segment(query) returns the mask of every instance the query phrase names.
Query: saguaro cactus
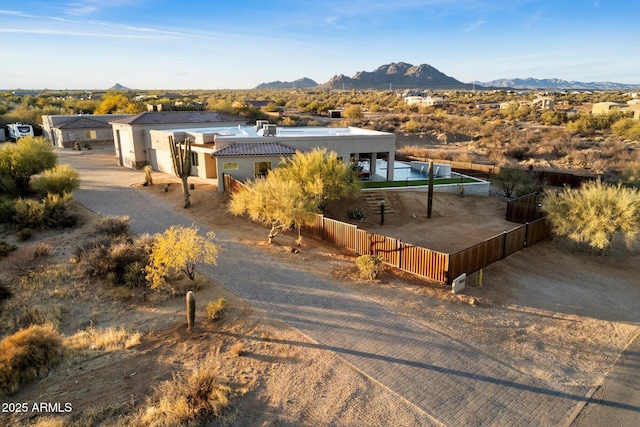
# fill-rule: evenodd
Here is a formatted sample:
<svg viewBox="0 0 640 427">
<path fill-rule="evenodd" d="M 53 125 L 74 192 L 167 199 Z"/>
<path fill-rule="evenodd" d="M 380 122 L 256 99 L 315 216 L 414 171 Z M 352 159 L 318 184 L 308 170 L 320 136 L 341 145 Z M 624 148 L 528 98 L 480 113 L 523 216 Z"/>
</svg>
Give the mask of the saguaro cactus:
<svg viewBox="0 0 640 427">
<path fill-rule="evenodd" d="M 189 138 L 185 139 L 184 143 L 180 144 L 175 141 L 172 136 L 169 136 L 169 144 L 175 173 L 177 177 L 181 178 L 182 182 L 184 199 L 184 208 L 188 208 L 191 206 L 190 201 L 190 197 L 188 179 L 191 173 L 192 165 L 191 156 L 192 152 L 191 147 L 191 142 Z"/>
<path fill-rule="evenodd" d="M 195 316 L 196 304 L 194 292 L 190 291 L 186 295 L 187 317 L 188 330 L 191 330 L 195 322 Z"/>
</svg>

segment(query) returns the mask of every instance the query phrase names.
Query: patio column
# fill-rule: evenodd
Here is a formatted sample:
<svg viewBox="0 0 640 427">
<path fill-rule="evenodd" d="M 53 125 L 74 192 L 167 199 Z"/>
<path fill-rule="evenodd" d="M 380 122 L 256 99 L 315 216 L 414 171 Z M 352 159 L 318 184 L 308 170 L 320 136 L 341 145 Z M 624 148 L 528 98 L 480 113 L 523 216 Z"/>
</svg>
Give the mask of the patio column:
<svg viewBox="0 0 640 427">
<path fill-rule="evenodd" d="M 394 179 L 394 171 L 395 155 L 395 151 L 392 151 L 388 153 L 387 162 L 387 180 L 389 181 L 393 181 Z"/>
</svg>

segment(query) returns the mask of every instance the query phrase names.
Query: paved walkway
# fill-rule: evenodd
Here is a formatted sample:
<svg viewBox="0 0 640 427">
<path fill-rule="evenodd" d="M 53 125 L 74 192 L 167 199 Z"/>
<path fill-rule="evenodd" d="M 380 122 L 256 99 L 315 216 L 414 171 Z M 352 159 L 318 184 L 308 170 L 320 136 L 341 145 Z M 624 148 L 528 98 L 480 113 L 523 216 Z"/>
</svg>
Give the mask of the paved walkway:
<svg viewBox="0 0 640 427">
<path fill-rule="evenodd" d="M 569 425 L 584 406 L 591 391 L 589 387 L 569 386 L 544 382 L 515 370 L 489 355 L 426 326 L 388 310 L 381 306 L 320 277 L 299 271 L 264 253 L 215 232 L 222 249 L 217 267 L 201 266 L 198 270 L 247 300 L 300 331 L 320 346 L 335 353 L 359 370 L 420 408 L 433 418 L 428 422 L 452 426 L 548 426 Z M 77 201 L 101 215 L 130 215 L 132 230 L 137 234 L 162 232 L 171 224 L 191 225 L 190 221 L 161 199 L 135 189 L 130 184 L 143 181 L 143 173 L 119 167 L 90 152 L 60 151 L 60 162 L 70 164 L 80 172 L 82 185 L 75 195 Z M 603 401 L 604 406 L 625 407 L 611 402 Z M 638 412 L 638 406 L 626 405 L 629 410 Z"/>
</svg>

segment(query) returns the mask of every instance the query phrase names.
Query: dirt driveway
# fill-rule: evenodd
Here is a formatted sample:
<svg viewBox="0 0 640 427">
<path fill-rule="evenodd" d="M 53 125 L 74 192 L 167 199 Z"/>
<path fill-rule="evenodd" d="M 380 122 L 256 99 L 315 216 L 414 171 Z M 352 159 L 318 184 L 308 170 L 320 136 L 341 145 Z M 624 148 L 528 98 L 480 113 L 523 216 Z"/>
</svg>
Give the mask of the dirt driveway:
<svg viewBox="0 0 640 427">
<path fill-rule="evenodd" d="M 305 238 L 299 254 L 290 253 L 296 245 L 294 234 L 279 235 L 273 245 L 266 244 L 267 229 L 242 218 L 236 218 L 226 211 L 227 198 L 211 186 L 197 182 L 192 197 L 193 207 L 186 214 L 211 227 L 268 252 L 301 269 L 330 276 L 340 281 L 341 285 L 358 291 L 379 303 L 477 347 L 521 371 L 544 380 L 577 385 L 595 385 L 600 383 L 620 353 L 640 331 L 640 243 L 631 252 L 626 249 L 622 240 L 616 238 L 609 254 L 604 257 L 558 239 L 542 242 L 483 269 L 483 286 L 473 286 L 477 275 L 471 275 L 467 283 L 472 285 L 461 295 L 454 295 L 445 287 L 387 267 L 380 280 L 372 284 L 357 278 L 354 254 L 311 238 Z M 379 225 L 379 217 L 370 214 L 365 223 L 357 223 L 361 228 L 441 251 L 456 251 L 517 226 L 504 220 L 506 205 L 500 198 L 435 193 L 432 219 L 426 219 L 426 198 L 424 192 L 385 192 L 385 202 L 396 212 L 386 215 L 384 225 Z M 168 193 L 164 193 L 161 185 L 140 188 L 173 201 L 180 210 L 180 187 L 172 184 Z M 348 210 L 363 201 L 355 199 L 347 204 L 329 206 L 329 215 L 346 222 Z M 178 182 L 173 176 L 157 176 L 157 183 Z M 480 303 L 477 307 L 468 304 L 471 297 Z"/>
</svg>

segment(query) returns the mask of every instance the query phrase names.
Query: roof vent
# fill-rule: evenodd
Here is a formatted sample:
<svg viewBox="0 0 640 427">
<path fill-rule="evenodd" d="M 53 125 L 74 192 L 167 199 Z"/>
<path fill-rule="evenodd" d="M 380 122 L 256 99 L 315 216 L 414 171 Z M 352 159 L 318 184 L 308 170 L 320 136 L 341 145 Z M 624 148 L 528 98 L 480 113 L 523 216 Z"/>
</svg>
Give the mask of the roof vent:
<svg viewBox="0 0 640 427">
<path fill-rule="evenodd" d="M 276 125 L 274 124 L 267 124 L 263 126 L 263 135 L 266 136 L 276 136 Z"/>
</svg>

